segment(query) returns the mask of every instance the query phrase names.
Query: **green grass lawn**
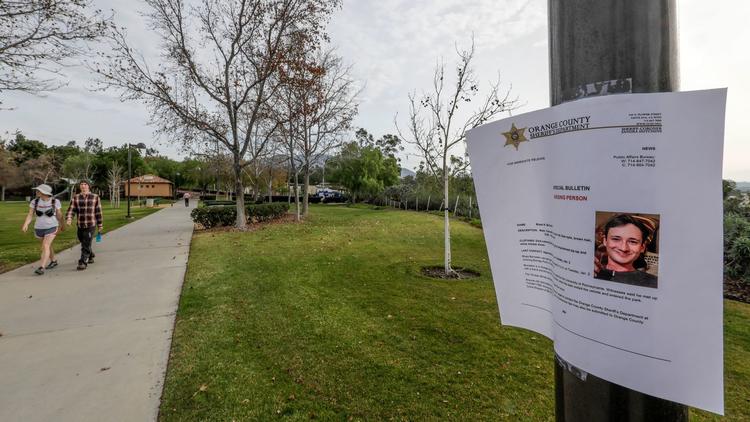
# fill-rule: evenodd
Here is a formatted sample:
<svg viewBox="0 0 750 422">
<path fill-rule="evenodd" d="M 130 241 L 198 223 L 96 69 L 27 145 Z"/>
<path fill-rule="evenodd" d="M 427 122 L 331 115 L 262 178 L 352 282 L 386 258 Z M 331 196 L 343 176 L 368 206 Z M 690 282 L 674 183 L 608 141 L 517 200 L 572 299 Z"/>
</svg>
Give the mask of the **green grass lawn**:
<svg viewBox="0 0 750 422">
<path fill-rule="evenodd" d="M 28 202 L 0 202 L 0 273 L 5 272 L 40 259 L 40 241 L 34 237 L 32 222 L 27 233 L 23 233 L 21 229 L 29 208 Z M 127 210 L 124 201 L 119 209 L 111 208 L 107 201 L 103 201 L 104 232 L 110 231 L 127 224 L 126 216 Z M 53 245 L 56 252 L 61 251 L 77 244 L 76 231 L 74 226 L 66 226 L 66 230 L 55 239 Z M 131 208 L 131 214 L 136 219 L 152 213 L 158 210 L 157 208 Z M 68 202 L 63 202 L 62 206 L 63 214 L 68 209 Z"/>
<path fill-rule="evenodd" d="M 442 219 L 423 213 L 314 205 L 311 220 L 303 224 L 272 225 L 251 233 L 207 232 L 194 234 L 188 270 L 179 307 L 160 419 L 164 421 L 230 421 L 284 419 L 297 420 L 511 420 L 550 421 L 554 419 L 554 379 L 551 341 L 530 331 L 501 326 L 481 230 L 459 221 L 452 225 L 454 264 L 481 271 L 481 278 L 469 281 L 435 281 L 418 275 L 421 265 L 440 265 L 442 254 Z M 750 306 L 730 302 L 726 303 L 727 421 L 750 420 Z M 720 420 L 703 412 L 693 412 L 692 421 Z"/>
</svg>

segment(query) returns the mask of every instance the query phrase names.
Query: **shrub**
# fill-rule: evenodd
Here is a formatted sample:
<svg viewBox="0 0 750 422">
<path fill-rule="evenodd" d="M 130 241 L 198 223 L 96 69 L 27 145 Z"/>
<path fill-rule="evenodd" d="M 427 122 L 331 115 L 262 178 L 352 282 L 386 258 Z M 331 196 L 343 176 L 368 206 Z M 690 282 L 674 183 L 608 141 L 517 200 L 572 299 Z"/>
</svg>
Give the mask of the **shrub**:
<svg viewBox="0 0 750 422">
<path fill-rule="evenodd" d="M 208 206 L 195 208 L 191 212 L 191 217 L 195 223 L 201 224 L 205 228 L 233 225 L 236 220 L 236 210 L 234 206 L 226 206 L 220 205 L 218 206 Z"/>
<path fill-rule="evenodd" d="M 201 224 L 205 228 L 209 228 L 234 225 L 236 221 L 236 210 L 235 206 L 225 205 L 214 205 L 210 206 L 199 207 L 192 210 L 191 217 L 195 223 Z M 270 221 L 281 217 L 288 212 L 289 205 L 285 203 L 268 203 L 270 204 L 246 205 L 246 215 L 248 222 L 261 222 Z"/>
<path fill-rule="evenodd" d="M 750 284 L 750 221 L 743 216 L 732 213 L 728 213 L 725 217 L 724 222 L 724 257 L 725 271 L 727 276 Z"/>
<path fill-rule="evenodd" d="M 289 211 L 289 204 L 285 203 L 268 203 L 264 204 L 250 205 L 246 207 L 246 212 L 248 221 L 255 221 L 260 222 L 273 220 L 284 216 Z"/>
</svg>

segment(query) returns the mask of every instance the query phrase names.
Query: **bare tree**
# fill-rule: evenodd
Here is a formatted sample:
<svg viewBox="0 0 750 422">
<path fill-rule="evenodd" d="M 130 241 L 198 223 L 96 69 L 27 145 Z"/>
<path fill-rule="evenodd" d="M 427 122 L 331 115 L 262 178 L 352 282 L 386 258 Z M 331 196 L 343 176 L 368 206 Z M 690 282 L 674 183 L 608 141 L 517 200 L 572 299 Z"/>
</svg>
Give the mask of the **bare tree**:
<svg viewBox="0 0 750 422">
<path fill-rule="evenodd" d="M 261 195 L 262 190 L 265 186 L 267 181 L 265 169 L 274 158 L 274 156 L 278 153 L 279 145 L 271 139 L 259 136 L 255 136 L 251 142 L 248 149 L 248 156 L 252 158 L 246 171 L 249 181 L 249 183 L 252 188 L 253 199 L 257 200 Z"/>
<path fill-rule="evenodd" d="M 303 163 L 303 200 L 302 215 L 307 216 L 309 207 L 308 194 L 312 167 L 320 162 L 323 156 L 341 145 L 340 137 L 350 129 L 352 121 L 357 114 L 356 91 L 353 80 L 350 76 L 350 67 L 343 66 L 341 59 L 330 50 L 316 55 L 304 78 L 307 82 L 296 86 L 296 102 L 301 105 L 301 112 L 297 114 L 299 132 L 296 141 Z"/>
<path fill-rule="evenodd" d="M 23 162 L 20 166 L 20 170 L 22 175 L 22 179 L 28 183 L 34 184 L 45 183 L 49 183 L 57 177 L 57 169 L 54 164 L 52 157 L 48 154 L 43 154 L 37 158 L 33 158 Z"/>
<path fill-rule="evenodd" d="M 70 59 L 84 51 L 83 43 L 99 38 L 109 23 L 109 18 L 104 18 L 98 10 L 90 10 L 90 0 L 0 0 L 0 91 L 20 91 L 35 93 L 56 89 L 63 85 L 59 80 L 62 68 L 70 63 Z"/>
<path fill-rule="evenodd" d="M 297 101 L 297 93 L 307 82 L 304 77 L 307 73 L 304 69 L 310 65 L 306 59 L 312 49 L 301 34 L 293 33 L 283 61 L 280 66 L 279 77 L 280 85 L 274 98 L 273 111 L 273 116 L 279 127 L 275 140 L 285 152 L 287 157 L 289 184 L 294 186 L 290 190 L 290 196 L 293 192 L 295 199 L 295 217 L 298 223 L 301 219 L 301 209 L 299 199 L 299 174 L 304 160 L 300 158 L 297 140 L 302 130 L 299 117 L 303 105 Z"/>
<path fill-rule="evenodd" d="M 300 193 L 299 178 L 304 160 L 299 153 L 295 139 L 296 128 L 292 121 L 287 121 L 288 126 L 283 128 L 280 132 L 280 141 L 286 151 L 288 160 L 288 173 L 292 187 L 290 189 L 290 194 L 293 194 L 295 199 L 295 217 L 297 222 L 301 221 L 301 206 L 299 198 Z"/>
<path fill-rule="evenodd" d="M 290 161 L 290 172 L 295 175 L 296 184 L 298 171 L 303 174 L 303 198 L 301 215 L 307 216 L 309 205 L 307 193 L 310 185 L 310 174 L 314 166 L 322 161 L 322 157 L 341 144 L 340 137 L 348 130 L 357 110 L 355 82 L 350 76 L 350 68 L 343 65 L 341 59 L 331 50 L 321 50 L 313 46 L 307 49 L 304 40 L 296 41 L 282 67 L 280 74 L 283 85 L 277 96 L 275 117 L 283 129 L 283 136 Z M 300 188 L 295 185 L 295 193 Z"/>
<path fill-rule="evenodd" d="M 409 94 L 409 112 L 407 136 L 402 133 L 396 120 L 397 129 L 401 138 L 414 145 L 425 162 L 425 168 L 433 174 L 442 178 L 445 208 L 444 215 L 444 267 L 446 275 L 451 275 L 453 271 L 451 265 L 451 245 L 449 211 L 449 185 L 451 166 L 468 166 L 468 156 L 463 159 L 451 155 L 451 149 L 457 145 L 465 142 L 467 131 L 482 124 L 502 112 L 517 108 L 517 98 L 510 98 L 510 89 L 501 92 L 499 80 L 491 84 L 489 91 L 474 110 L 465 112 L 463 108 L 468 106 L 479 93 L 479 87 L 471 64 L 475 51 L 473 39 L 469 50 L 457 50 L 458 60 L 455 78 L 451 86 L 446 80 L 445 62 L 441 62 L 436 66 L 433 78 L 432 92 L 423 94 L 419 99 L 416 94 Z"/>
<path fill-rule="evenodd" d="M 120 208 L 120 188 L 124 179 L 122 177 L 124 168 L 113 159 L 111 167 L 107 170 L 107 178 L 110 189 L 110 203 L 113 208 Z"/>
<path fill-rule="evenodd" d="M 201 0 L 197 7 L 188 7 L 183 0 L 144 0 L 151 10 L 147 15 L 153 29 L 161 36 L 163 63 L 154 71 L 128 43 L 125 34 L 118 29 L 112 32 L 112 53 L 103 53 L 104 65 L 93 67 L 102 75 L 105 87 L 121 89 L 123 99 L 143 101 L 152 109 L 153 121 L 161 132 L 187 143 L 206 137 L 214 140 L 232 157 L 237 213 L 236 227 L 246 227 L 243 175 L 244 170 L 263 148 L 256 148 L 252 156 L 248 156 L 251 144 L 258 141 L 262 146 L 270 140 L 278 126 L 270 117 L 269 100 L 274 97 L 280 83 L 277 73 L 289 47 L 290 34 L 304 34 L 304 38 L 314 44 L 325 37 L 324 28 L 330 14 L 340 4 L 340 0 Z"/>
<path fill-rule="evenodd" d="M 262 179 L 267 188 L 267 194 L 269 198 L 269 201 L 273 202 L 273 198 L 274 182 L 278 182 L 281 178 L 280 176 L 286 175 L 286 164 L 288 160 L 284 154 L 284 145 L 280 142 L 273 142 L 270 147 L 267 154 L 264 158 L 262 168 L 262 172 L 259 176 L 259 179 Z"/>
</svg>

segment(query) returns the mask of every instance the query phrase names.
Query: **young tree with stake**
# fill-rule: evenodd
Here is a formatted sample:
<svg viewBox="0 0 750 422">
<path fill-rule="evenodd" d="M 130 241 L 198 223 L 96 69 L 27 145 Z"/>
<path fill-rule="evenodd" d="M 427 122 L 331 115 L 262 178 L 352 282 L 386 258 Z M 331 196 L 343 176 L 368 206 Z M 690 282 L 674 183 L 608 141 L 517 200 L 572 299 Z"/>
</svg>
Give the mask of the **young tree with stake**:
<svg viewBox="0 0 750 422">
<path fill-rule="evenodd" d="M 458 57 L 455 79 L 452 85 L 446 81 L 445 63 L 439 63 L 434 70 L 432 91 L 417 98 L 416 94 L 409 94 L 409 111 L 407 137 L 398 129 L 401 138 L 414 145 L 423 159 L 427 170 L 442 178 L 443 185 L 444 221 L 444 268 L 446 276 L 451 276 L 454 272 L 451 266 L 451 245 L 449 211 L 449 183 L 452 162 L 457 162 L 450 152 L 457 145 L 465 142 L 467 131 L 484 123 L 500 113 L 517 108 L 517 99 L 510 97 L 510 89 L 501 93 L 499 80 L 491 84 L 489 91 L 474 110 L 464 113 L 463 108 L 468 106 L 479 94 L 479 87 L 471 63 L 475 53 L 474 40 L 468 50 L 457 51 Z"/>
</svg>

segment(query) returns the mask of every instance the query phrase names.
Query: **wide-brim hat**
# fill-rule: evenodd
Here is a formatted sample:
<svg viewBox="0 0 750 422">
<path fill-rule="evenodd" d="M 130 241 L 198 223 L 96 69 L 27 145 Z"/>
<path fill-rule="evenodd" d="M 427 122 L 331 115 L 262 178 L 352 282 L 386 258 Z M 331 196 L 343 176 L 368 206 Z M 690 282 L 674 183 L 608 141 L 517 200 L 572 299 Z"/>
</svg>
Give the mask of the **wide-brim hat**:
<svg viewBox="0 0 750 422">
<path fill-rule="evenodd" d="M 44 195 L 48 196 L 52 196 L 52 189 L 49 185 L 45 184 L 42 184 L 38 186 L 33 188 L 33 190 L 37 190 L 38 191 Z"/>
</svg>

